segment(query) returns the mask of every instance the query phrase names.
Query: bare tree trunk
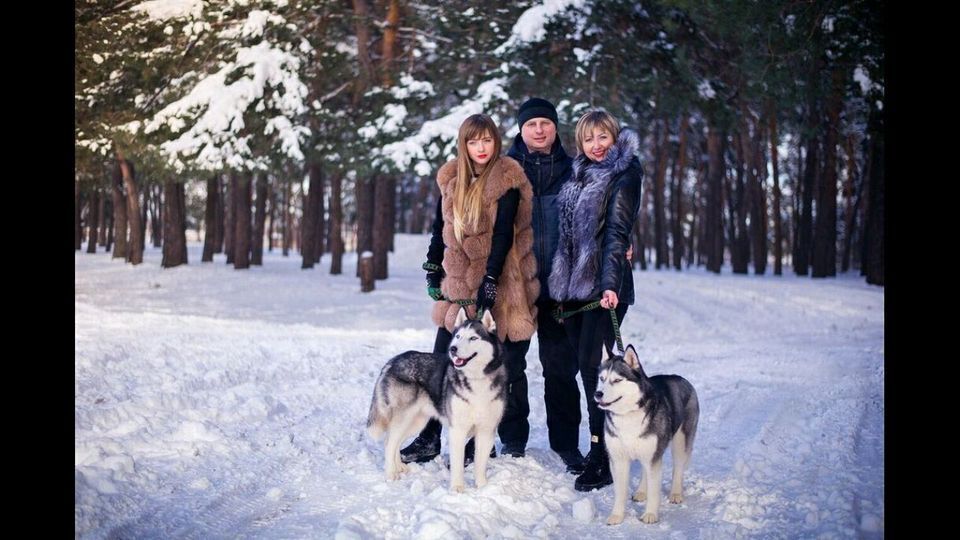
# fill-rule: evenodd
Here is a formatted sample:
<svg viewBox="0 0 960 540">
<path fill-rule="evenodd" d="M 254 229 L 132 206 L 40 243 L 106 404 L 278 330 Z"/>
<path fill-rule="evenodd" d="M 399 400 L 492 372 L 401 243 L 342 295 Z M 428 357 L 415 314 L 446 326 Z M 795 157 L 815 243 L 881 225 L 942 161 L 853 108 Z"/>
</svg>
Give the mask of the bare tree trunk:
<svg viewBox="0 0 960 540">
<path fill-rule="evenodd" d="M 673 265 L 676 270 L 681 270 L 685 243 L 683 231 L 684 214 L 683 197 L 683 181 L 686 169 L 686 159 L 687 133 L 689 129 L 689 115 L 685 114 L 681 117 L 679 128 L 679 146 L 677 160 L 674 166 L 671 199 L 673 206 L 672 234 L 673 240 Z"/>
<path fill-rule="evenodd" d="M 431 188 L 434 183 L 428 178 L 420 178 L 417 187 L 417 196 L 413 206 L 413 214 L 412 218 L 413 228 L 412 232 L 419 234 L 423 233 L 429 230 L 428 216 L 430 207 L 428 202 Z"/>
<path fill-rule="evenodd" d="M 246 172 L 238 176 L 238 186 L 235 209 L 234 252 L 234 269 L 248 269 L 250 265 L 251 225 L 251 197 L 253 178 L 253 172 Z"/>
<path fill-rule="evenodd" d="M 773 178 L 772 177 L 773 195 L 774 245 L 774 275 L 782 275 L 783 243 L 783 233 L 781 211 L 781 192 L 779 182 L 778 154 L 777 149 L 779 141 L 777 129 L 776 110 L 771 100 L 768 109 L 769 135 L 769 141 Z"/>
<path fill-rule="evenodd" d="M 388 260 L 389 242 L 392 232 L 391 207 L 394 193 L 395 178 L 391 176 L 382 176 L 377 178 L 374 187 L 373 239 L 374 267 L 374 273 L 375 279 L 388 279 Z"/>
<path fill-rule="evenodd" d="M 742 119 L 739 131 L 735 136 L 737 142 L 735 155 L 736 159 L 735 177 L 736 193 L 731 192 L 735 211 L 735 227 L 731 225 L 731 230 L 735 235 L 731 240 L 731 253 L 732 271 L 736 274 L 748 274 L 750 255 L 750 240 L 747 225 L 747 216 L 749 207 L 751 203 L 748 190 L 749 180 L 745 177 L 752 166 L 752 160 L 749 134 L 746 119 Z"/>
<path fill-rule="evenodd" d="M 223 253 L 226 236 L 225 227 L 225 219 L 226 221 L 225 210 L 228 201 L 225 196 L 224 189 L 224 182 L 221 173 L 216 173 L 216 189 L 217 193 L 216 202 L 216 223 L 214 246 L 214 253 Z"/>
<path fill-rule="evenodd" d="M 867 215 L 864 239 L 865 251 L 862 267 L 868 283 L 881 286 L 885 284 L 885 219 L 884 180 L 885 172 L 883 166 L 884 155 L 883 122 L 880 111 L 873 109 L 868 122 L 868 133 L 870 137 L 870 169 L 868 191 L 869 195 L 867 207 Z"/>
<path fill-rule="evenodd" d="M 282 228 L 282 255 L 285 257 L 289 256 L 289 252 L 292 238 L 290 232 L 290 228 L 291 222 L 289 204 L 290 198 L 291 182 L 285 182 L 282 189 L 282 206 L 281 210 Z"/>
<path fill-rule="evenodd" d="M 343 218 L 342 200 L 341 196 L 342 186 L 342 177 L 339 173 L 335 173 L 330 180 L 331 191 L 330 196 L 330 236 L 329 241 L 331 256 L 330 274 L 334 275 L 338 275 L 342 273 L 342 262 L 344 251 L 344 244 L 342 236 Z"/>
<path fill-rule="evenodd" d="M 237 200 L 240 182 L 238 173 L 232 170 L 229 174 L 229 184 L 227 188 L 227 196 L 225 200 L 225 242 L 226 264 L 234 264 L 235 258 L 236 216 Z"/>
<path fill-rule="evenodd" d="M 112 258 L 121 258 L 126 259 L 128 250 L 127 233 L 128 226 L 127 207 L 127 203 L 125 197 L 122 173 L 119 161 L 117 161 L 114 170 L 113 192 L 114 212 L 114 229 L 115 243 Z"/>
<path fill-rule="evenodd" d="M 269 223 L 267 232 L 268 252 L 272 252 L 274 243 L 273 240 L 274 235 L 277 206 L 276 199 L 276 192 L 273 181 L 268 183 L 267 200 L 269 207 L 268 215 L 269 217 Z"/>
<path fill-rule="evenodd" d="M 82 250 L 82 240 L 83 234 L 81 214 L 82 216 L 82 203 L 83 203 L 80 186 L 79 182 L 75 181 L 75 250 Z"/>
<path fill-rule="evenodd" d="M 107 229 L 106 224 L 107 218 L 106 214 L 107 198 L 105 193 L 98 188 L 97 191 L 98 206 L 97 215 L 98 219 L 97 228 L 98 233 L 97 236 L 97 244 L 100 246 L 105 246 L 106 242 L 106 236 Z"/>
<path fill-rule="evenodd" d="M 163 223 L 165 222 L 164 209 L 165 205 L 174 200 L 161 198 L 161 191 L 167 188 L 156 185 L 149 188 L 152 200 L 149 206 L 150 210 L 151 236 L 154 247 L 162 247 L 162 236 L 166 227 Z"/>
<path fill-rule="evenodd" d="M 215 249 L 217 222 L 216 224 L 216 220 L 219 189 L 219 179 L 217 175 L 213 175 L 207 182 L 207 196 L 205 208 L 204 224 L 205 230 L 204 241 L 204 245 L 201 262 L 212 262 Z"/>
<path fill-rule="evenodd" d="M 368 87 L 374 79 L 374 70 L 369 56 L 370 30 L 369 26 L 370 20 L 369 9 L 366 0 L 352 0 L 354 15 L 355 34 L 357 39 L 357 58 L 359 62 L 360 77 L 355 82 L 353 96 L 353 106 L 360 105 L 359 104 Z"/>
<path fill-rule="evenodd" d="M 268 189 L 266 173 L 258 173 L 256 180 L 256 187 L 255 218 L 252 237 L 251 264 L 261 266 L 263 263 L 263 240 L 265 227 L 267 194 Z"/>
<path fill-rule="evenodd" d="M 96 253 L 96 248 L 98 236 L 98 223 L 100 220 L 99 210 L 100 206 L 100 196 L 99 189 L 94 188 L 90 199 L 88 217 L 88 234 L 87 253 Z"/>
<path fill-rule="evenodd" d="M 186 231 L 183 200 L 184 200 L 184 184 L 171 179 L 165 182 L 163 195 L 165 202 L 163 216 L 163 238 L 161 267 L 166 268 L 174 267 L 183 264 L 187 264 L 186 251 Z"/>
<path fill-rule="evenodd" d="M 309 190 L 304 207 L 303 218 L 301 254 L 302 258 L 302 269 L 312 268 L 316 262 L 316 253 L 317 244 L 316 235 L 320 232 L 317 223 L 317 214 L 319 206 L 317 200 L 322 192 L 322 184 L 320 166 L 312 162 L 308 167 L 310 181 Z"/>
<path fill-rule="evenodd" d="M 356 188 L 356 226 L 357 230 L 356 251 L 358 256 L 367 251 L 373 251 L 374 203 L 374 197 L 375 183 L 373 179 L 365 180 L 357 177 L 355 184 Z M 358 263 L 357 273 L 359 277 L 359 265 Z"/>
<path fill-rule="evenodd" d="M 324 179 L 319 164 L 317 164 L 316 179 L 316 197 L 312 199 L 314 207 L 313 209 L 315 217 L 315 227 L 314 240 L 315 244 L 314 251 L 314 262 L 319 263 L 324 252 L 326 231 L 325 229 L 324 206 Z M 311 197 L 313 197 L 314 187 L 314 176 L 311 169 Z"/>
<path fill-rule="evenodd" d="M 387 249 L 390 253 L 394 251 L 394 240 L 397 229 L 398 222 L 397 201 L 397 185 L 398 181 L 396 176 L 390 176 L 388 179 L 389 184 L 387 192 L 388 201 L 386 202 L 388 215 L 387 224 Z M 386 272 L 386 265 L 384 269 Z"/>
<path fill-rule="evenodd" d="M 763 120 L 758 118 L 754 125 L 754 135 L 752 140 L 744 140 L 744 144 L 751 144 L 750 160 L 747 164 L 748 169 L 748 190 L 750 194 L 750 219 L 749 234 L 751 241 L 751 252 L 753 260 L 754 273 L 758 275 L 765 274 L 767 259 L 767 219 L 766 196 L 763 184 L 763 177 L 765 176 L 766 166 L 763 150 Z"/>
<path fill-rule="evenodd" d="M 726 135 L 714 125 L 710 125 L 708 129 L 708 136 L 707 140 L 708 152 L 707 187 L 707 206 L 706 237 L 707 269 L 712 272 L 719 274 L 723 263 L 723 248 L 724 244 L 722 211 L 723 205 L 723 199 L 722 192 L 725 174 L 723 156 L 725 151 Z"/>
<path fill-rule="evenodd" d="M 126 260 L 135 266 L 143 262 L 143 223 L 141 219 L 137 187 L 135 179 L 135 169 L 132 163 L 124 158 L 118 150 L 117 157 L 120 164 L 121 173 L 127 196 L 127 214 L 130 232 Z"/>
<path fill-rule="evenodd" d="M 654 214 L 654 244 L 656 261 L 655 268 L 659 269 L 663 266 L 669 266 L 669 260 L 666 242 L 665 187 L 665 180 L 668 157 L 669 131 L 667 119 L 660 119 L 656 124 L 654 137 L 657 147 L 657 161 L 653 184 Z"/>
<path fill-rule="evenodd" d="M 813 243 L 812 268 L 812 277 L 829 277 L 836 276 L 837 218 L 837 147 L 839 142 L 840 116 L 843 105 L 843 78 L 839 70 L 835 69 L 832 74 L 833 89 L 827 109 L 827 121 L 824 127 L 826 132 L 824 146 L 824 166 L 818 193 L 816 222 Z"/>
</svg>

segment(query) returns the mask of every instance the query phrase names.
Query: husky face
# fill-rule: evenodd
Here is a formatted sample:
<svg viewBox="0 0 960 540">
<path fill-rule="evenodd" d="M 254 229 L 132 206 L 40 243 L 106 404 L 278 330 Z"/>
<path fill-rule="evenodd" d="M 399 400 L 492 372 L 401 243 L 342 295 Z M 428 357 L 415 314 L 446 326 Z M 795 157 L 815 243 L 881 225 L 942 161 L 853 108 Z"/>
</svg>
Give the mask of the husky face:
<svg viewBox="0 0 960 540">
<path fill-rule="evenodd" d="M 594 395 L 594 399 L 600 409 L 616 414 L 625 414 L 630 411 L 637 410 L 644 398 L 641 381 L 645 377 L 636 352 L 632 345 L 628 345 L 624 356 L 610 356 L 604 348 L 597 390 Z"/>
<path fill-rule="evenodd" d="M 454 332 L 448 351 L 449 358 L 453 366 L 458 370 L 466 370 L 470 372 L 482 370 L 490 360 L 495 357 L 496 337 L 495 333 L 496 325 L 489 310 L 485 312 L 483 318 L 479 321 L 467 319 L 465 310 L 461 309 L 456 320 Z M 474 363 L 475 367 L 468 368 L 472 360 L 479 358 L 485 361 Z M 481 363 L 485 365 L 477 365 Z"/>
</svg>

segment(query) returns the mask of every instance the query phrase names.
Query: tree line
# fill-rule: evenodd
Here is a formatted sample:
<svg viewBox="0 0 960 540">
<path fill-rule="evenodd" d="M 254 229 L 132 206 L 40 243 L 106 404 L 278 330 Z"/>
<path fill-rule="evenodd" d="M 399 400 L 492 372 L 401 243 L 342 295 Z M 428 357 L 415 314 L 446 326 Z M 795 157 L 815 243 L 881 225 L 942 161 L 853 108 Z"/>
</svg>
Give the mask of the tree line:
<svg viewBox="0 0 960 540">
<path fill-rule="evenodd" d="M 634 238 L 637 267 L 682 269 L 700 265 L 717 274 L 726 263 L 734 273 L 781 274 L 785 265 L 797 274 L 822 278 L 857 269 L 869 284 L 884 284 L 884 47 L 882 3 L 813 1 L 622 2 L 616 1 L 520 2 L 498 8 L 482 2 L 403 2 L 399 0 L 206 2 L 180 13 L 150 13 L 124 2 L 77 2 L 75 220 L 77 249 L 100 247 L 136 265 L 147 241 L 163 248 L 163 267 L 185 264 L 187 223 L 203 231 L 203 262 L 222 252 L 237 269 L 262 263 L 263 248 L 296 252 L 308 269 L 330 253 L 332 273 L 341 273 L 344 251 L 372 251 L 377 278 L 385 279 L 394 232 L 428 232 L 437 194 L 433 172 L 454 153 L 456 125 L 470 112 L 493 114 L 507 135 L 516 134 L 515 112 L 520 102 L 535 94 L 557 103 L 562 143 L 573 154 L 573 123 L 588 107 L 604 107 L 641 135 L 645 182 Z"/>
</svg>

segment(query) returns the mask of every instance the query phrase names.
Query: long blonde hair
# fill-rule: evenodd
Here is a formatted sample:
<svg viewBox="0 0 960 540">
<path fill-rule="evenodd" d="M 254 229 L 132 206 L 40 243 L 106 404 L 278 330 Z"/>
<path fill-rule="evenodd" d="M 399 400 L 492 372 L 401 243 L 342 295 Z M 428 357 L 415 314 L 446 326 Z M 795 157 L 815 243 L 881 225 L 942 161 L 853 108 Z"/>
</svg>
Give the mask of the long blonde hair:
<svg viewBox="0 0 960 540">
<path fill-rule="evenodd" d="M 453 214 L 453 229 L 458 242 L 462 242 L 465 228 L 476 229 L 482 209 L 482 196 L 486 181 L 491 171 L 500 158 L 502 143 L 500 132 L 495 122 L 486 114 L 475 114 L 466 118 L 460 126 L 457 141 L 457 176 L 454 187 Z M 474 166 L 467 149 L 467 141 L 482 137 L 487 134 L 494 139 L 494 148 L 490 159 L 479 177 L 475 177 Z"/>
</svg>

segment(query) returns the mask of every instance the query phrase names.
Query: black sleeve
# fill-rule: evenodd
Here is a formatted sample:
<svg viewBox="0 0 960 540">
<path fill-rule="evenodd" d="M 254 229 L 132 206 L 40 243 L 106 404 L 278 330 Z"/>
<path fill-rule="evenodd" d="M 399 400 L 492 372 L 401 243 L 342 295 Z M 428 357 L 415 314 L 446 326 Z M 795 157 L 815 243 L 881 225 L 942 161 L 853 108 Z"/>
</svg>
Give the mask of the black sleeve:
<svg viewBox="0 0 960 540">
<path fill-rule="evenodd" d="M 606 226 L 604 233 L 602 250 L 600 291 L 611 290 L 620 294 L 627 251 L 630 245 L 630 237 L 640 205 L 640 195 L 643 175 L 642 168 L 638 167 L 618 182 L 607 208 Z"/>
<path fill-rule="evenodd" d="M 495 279 L 499 279 L 508 253 L 513 244 L 514 234 L 514 223 L 520 199 L 519 189 L 514 188 L 508 190 L 498 201 L 498 206 L 496 220 L 494 225 L 491 246 L 491 251 L 487 261 L 486 273 Z"/>
<path fill-rule="evenodd" d="M 442 233 L 444 225 L 442 211 L 442 196 L 438 196 L 435 217 L 432 228 L 432 234 L 427 256 L 427 261 L 433 264 L 440 265 L 442 264 L 445 246 L 443 240 Z"/>
</svg>

